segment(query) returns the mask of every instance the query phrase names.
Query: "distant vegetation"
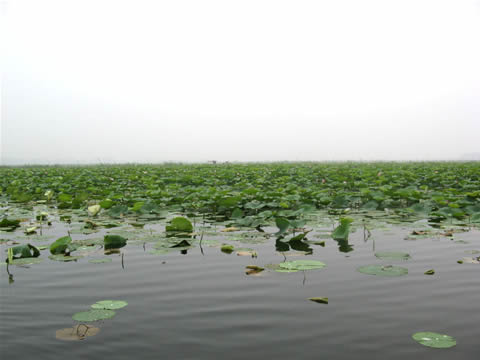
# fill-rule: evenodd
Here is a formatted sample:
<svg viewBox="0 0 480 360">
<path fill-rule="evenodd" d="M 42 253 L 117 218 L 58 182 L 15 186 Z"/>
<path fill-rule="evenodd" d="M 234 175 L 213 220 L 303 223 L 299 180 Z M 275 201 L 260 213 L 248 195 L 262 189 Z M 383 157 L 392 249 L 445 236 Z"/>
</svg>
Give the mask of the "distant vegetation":
<svg viewBox="0 0 480 360">
<path fill-rule="evenodd" d="M 257 226 L 279 216 L 294 219 L 306 208 L 324 209 L 334 214 L 346 210 L 387 210 L 403 216 L 420 212 L 433 220 L 470 218 L 477 222 L 480 212 L 480 163 L 473 162 L 393 163 L 284 163 L 262 164 L 144 165 L 65 167 L 36 167 L 0 168 L 0 197 L 11 203 L 46 203 L 59 209 L 80 209 L 99 204 L 103 214 L 115 217 L 130 215 L 152 216 L 164 210 L 208 215 L 226 219 L 235 218 L 240 220 L 240 225 Z"/>
</svg>

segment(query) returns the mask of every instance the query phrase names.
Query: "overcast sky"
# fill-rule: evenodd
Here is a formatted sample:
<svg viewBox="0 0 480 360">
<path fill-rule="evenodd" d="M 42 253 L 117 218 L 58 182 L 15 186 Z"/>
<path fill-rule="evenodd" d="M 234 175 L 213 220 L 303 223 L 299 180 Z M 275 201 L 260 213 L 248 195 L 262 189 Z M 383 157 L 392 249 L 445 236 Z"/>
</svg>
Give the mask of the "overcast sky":
<svg viewBox="0 0 480 360">
<path fill-rule="evenodd" d="M 480 153 L 480 4 L 477 0 L 350 0 L 307 1 L 297 0 L 191 0 L 152 1 L 134 0 L 0 0 L 2 53 L 1 150 L 3 163 L 34 163 L 206 161 L 348 160 L 409 160 L 458 159 L 467 153 Z"/>
</svg>

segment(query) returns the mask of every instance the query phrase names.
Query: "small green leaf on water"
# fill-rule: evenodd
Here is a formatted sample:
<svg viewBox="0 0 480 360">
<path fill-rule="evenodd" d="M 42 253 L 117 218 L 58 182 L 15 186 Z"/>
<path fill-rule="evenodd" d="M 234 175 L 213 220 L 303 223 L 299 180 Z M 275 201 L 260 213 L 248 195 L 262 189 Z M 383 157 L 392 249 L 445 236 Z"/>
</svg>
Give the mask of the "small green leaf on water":
<svg viewBox="0 0 480 360">
<path fill-rule="evenodd" d="M 429 269 L 431 270 L 428 270 L 423 274 L 428 275 L 433 275 L 435 274 L 435 270 L 433 269 Z"/>
<path fill-rule="evenodd" d="M 365 266 L 362 266 L 356 269 L 361 273 L 372 275 L 385 276 L 389 277 L 400 276 L 408 274 L 408 269 L 401 267 L 389 265 L 369 265 Z"/>
<path fill-rule="evenodd" d="M 433 332 L 419 332 L 412 335 L 412 338 L 419 343 L 425 346 L 435 348 L 448 348 L 452 347 L 456 345 L 456 340 L 452 337 L 448 335 L 441 334 Z"/>
<path fill-rule="evenodd" d="M 234 246 L 225 244 L 226 245 L 222 245 L 221 250 L 223 252 L 229 254 L 233 252 L 234 250 Z"/>
<path fill-rule="evenodd" d="M 102 300 L 90 306 L 94 309 L 98 309 L 115 310 L 122 308 L 128 305 L 128 302 L 124 301 L 116 300 Z"/>
<path fill-rule="evenodd" d="M 36 233 L 37 226 L 31 226 L 33 227 L 26 228 L 25 233 L 26 234 L 28 235 Z"/>
<path fill-rule="evenodd" d="M 308 298 L 308 300 L 318 303 L 324 304 L 328 304 L 328 297 L 311 297 L 313 298 Z"/>
<path fill-rule="evenodd" d="M 408 253 L 398 252 L 376 252 L 375 255 L 378 258 L 384 260 L 408 260 L 411 258 L 409 254 Z"/>
<path fill-rule="evenodd" d="M 74 249 L 74 248 L 71 247 L 72 238 L 69 236 L 65 236 L 58 239 L 50 245 L 50 253 L 54 255 L 59 254 L 63 254 L 68 253 Z"/>
<path fill-rule="evenodd" d="M 8 255 L 9 261 L 11 260 L 23 258 L 27 258 L 36 257 L 40 256 L 40 252 L 38 248 L 30 244 L 27 244 L 23 245 L 19 245 L 12 247 L 8 249 Z"/>
<path fill-rule="evenodd" d="M 279 229 L 279 230 L 276 234 L 276 235 L 280 235 L 286 232 L 290 225 L 290 223 L 287 219 L 281 218 L 276 218 L 275 221 L 276 225 Z"/>
<path fill-rule="evenodd" d="M 176 217 L 171 220 L 170 225 L 166 225 L 166 231 L 175 231 L 188 232 L 192 232 L 193 230 L 193 226 L 191 222 L 187 219 L 183 217 Z"/>
<path fill-rule="evenodd" d="M 104 238 L 104 243 L 105 249 L 117 249 L 125 246 L 127 242 L 127 239 L 119 235 L 105 235 Z"/>
<path fill-rule="evenodd" d="M 106 319 L 111 318 L 115 315 L 115 311 L 111 310 L 99 309 L 93 309 L 91 310 L 77 313 L 72 316 L 73 320 L 79 321 L 82 322 L 91 322 Z"/>
<path fill-rule="evenodd" d="M 40 258 L 36 257 L 38 258 L 26 258 L 14 259 L 8 264 L 13 265 L 28 265 L 41 263 L 43 260 L 44 259 Z"/>
<path fill-rule="evenodd" d="M 313 270 L 325 268 L 326 264 L 322 262 L 314 260 L 295 260 L 293 261 L 288 261 L 278 264 L 278 268 L 274 271 L 281 272 L 294 272 L 308 270 Z"/>
<path fill-rule="evenodd" d="M 20 226 L 20 220 L 15 219 L 13 220 L 9 220 L 6 218 L 5 218 L 0 221 L 0 228 L 16 228 Z"/>
<path fill-rule="evenodd" d="M 57 254 L 55 255 L 51 255 L 50 254 L 49 259 L 56 261 L 60 261 L 64 262 L 75 261 L 82 258 L 82 256 L 68 256 L 61 254 Z"/>
<path fill-rule="evenodd" d="M 349 233 L 350 229 L 350 225 L 353 221 L 353 219 L 351 218 L 346 217 L 340 219 L 340 225 L 333 230 L 332 235 L 331 235 L 333 239 L 338 240 L 348 240 Z"/>
</svg>

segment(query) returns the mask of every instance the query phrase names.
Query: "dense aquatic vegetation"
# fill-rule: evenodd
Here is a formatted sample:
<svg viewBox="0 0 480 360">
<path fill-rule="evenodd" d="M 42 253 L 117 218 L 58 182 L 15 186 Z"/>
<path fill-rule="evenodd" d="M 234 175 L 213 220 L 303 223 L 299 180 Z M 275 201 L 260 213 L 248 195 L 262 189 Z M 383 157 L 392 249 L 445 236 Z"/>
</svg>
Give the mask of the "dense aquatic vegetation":
<svg viewBox="0 0 480 360">
<path fill-rule="evenodd" d="M 174 252 L 185 254 L 194 247 L 214 247 L 225 256 L 246 256 L 257 259 L 259 253 L 251 246 L 273 239 L 274 249 L 285 257 L 279 264 L 249 265 L 244 268 L 247 276 L 262 276 L 266 273 L 292 273 L 323 269 L 328 265 L 318 260 L 287 260 L 287 256 L 312 255 L 315 247 L 324 247 L 326 239 L 337 245 L 340 252 L 348 253 L 354 250 L 348 236 L 355 231 L 362 231 L 366 241 L 371 231 L 387 223 L 407 226 L 422 220 L 422 228 L 412 228 L 406 240 L 414 240 L 437 236 L 453 238 L 456 233 L 480 226 L 480 164 L 475 162 L 457 163 L 302 163 L 186 165 L 178 164 L 157 165 L 0 167 L 0 244 L 7 244 L 4 260 L 11 284 L 13 280 L 8 265 L 33 265 L 42 261 L 41 251 L 47 250 L 49 260 L 72 262 L 88 257 L 92 267 L 112 262 L 108 255 L 119 254 L 124 267 L 123 248 L 127 245 L 150 245 L 147 254 L 159 256 Z M 92 309 L 73 315 L 76 321 L 96 321 L 113 317 L 116 310 L 128 305 L 125 301 L 105 300 L 92 305 Z M 409 274 L 407 268 L 386 263 L 358 266 L 359 273 L 387 277 L 395 277 Z M 77 325 L 57 331 L 57 337 L 69 340 L 82 340 L 99 332 L 98 328 Z M 446 347 L 455 343 L 453 339 L 432 333 L 419 333 L 414 339 L 425 346 Z M 385 249 L 374 253 L 377 261 L 408 262 L 412 257 L 407 253 Z M 66 233 L 53 239 L 43 234 L 43 229 L 60 226 Z M 478 253 L 470 252 L 472 256 L 456 261 L 467 264 L 479 264 Z M 311 297 L 312 302 L 328 304 L 328 297 Z M 426 267 L 421 274 L 434 275 L 435 271 Z"/>
<path fill-rule="evenodd" d="M 41 201 L 54 205 L 60 209 L 87 209 L 92 217 L 101 211 L 114 218 L 132 214 L 145 219 L 160 215 L 167 209 L 172 208 L 185 213 L 194 212 L 239 220 L 239 225 L 257 226 L 262 223 L 261 219 L 273 216 L 295 219 L 300 213 L 315 209 L 326 209 L 334 213 L 343 209 L 372 210 L 382 210 L 389 209 L 405 216 L 416 213 L 428 214 L 432 219 L 463 218 L 480 221 L 480 165 L 476 163 L 360 163 L 246 164 L 195 165 L 144 165 L 65 167 L 5 167 L 0 169 L 0 194 L 5 201 L 23 204 Z M 13 227 L 15 219 L 2 219 L 1 226 Z"/>
</svg>

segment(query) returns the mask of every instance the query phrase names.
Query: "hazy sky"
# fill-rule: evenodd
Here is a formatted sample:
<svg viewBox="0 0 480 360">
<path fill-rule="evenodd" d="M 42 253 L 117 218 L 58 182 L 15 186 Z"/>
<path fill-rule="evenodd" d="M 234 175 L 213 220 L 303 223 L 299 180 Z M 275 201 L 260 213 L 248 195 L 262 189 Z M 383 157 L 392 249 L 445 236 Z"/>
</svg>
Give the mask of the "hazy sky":
<svg viewBox="0 0 480 360">
<path fill-rule="evenodd" d="M 292 160 L 457 159 L 466 153 L 480 152 L 480 2 L 476 0 L 350 0 L 307 1 L 257 0 L 174 0 L 170 1 L 116 0 L 0 0 L 2 53 L 1 148 L 3 162 L 141 162 L 226 160 L 237 161 Z"/>
</svg>

